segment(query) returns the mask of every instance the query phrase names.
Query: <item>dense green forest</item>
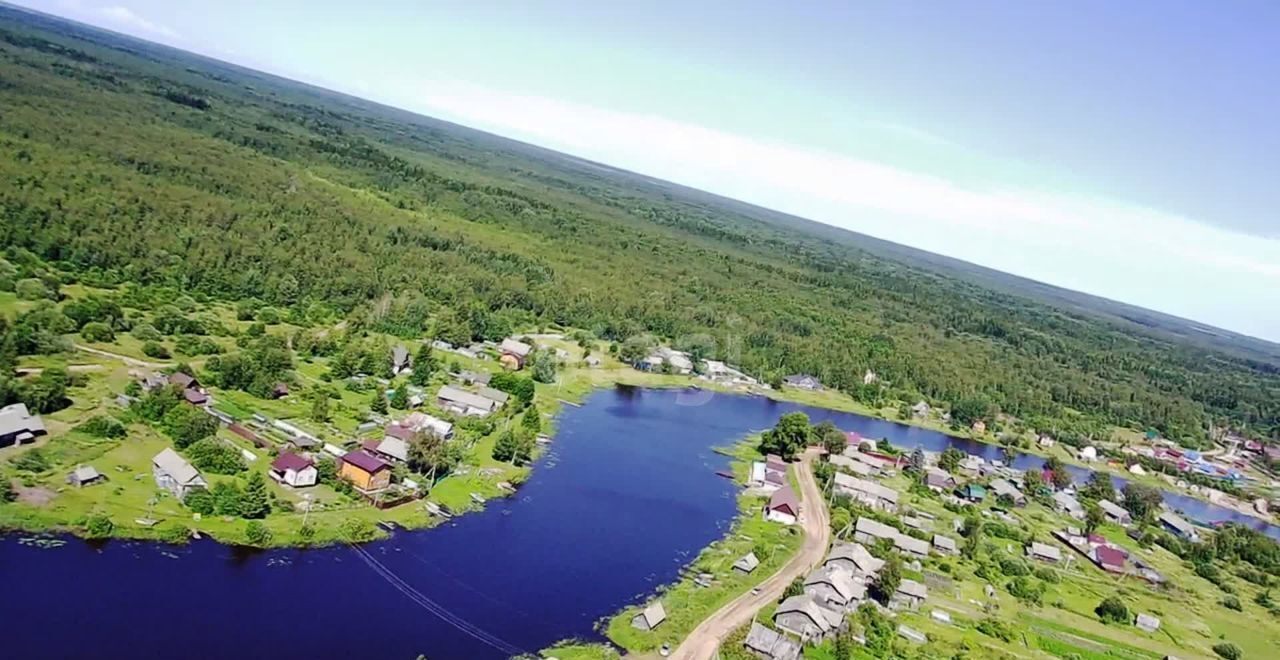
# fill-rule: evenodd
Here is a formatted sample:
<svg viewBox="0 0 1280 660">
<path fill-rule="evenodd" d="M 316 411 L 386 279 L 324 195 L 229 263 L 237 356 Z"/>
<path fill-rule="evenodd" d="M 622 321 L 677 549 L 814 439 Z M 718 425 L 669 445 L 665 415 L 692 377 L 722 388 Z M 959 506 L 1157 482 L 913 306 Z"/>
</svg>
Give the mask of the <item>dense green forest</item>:
<svg viewBox="0 0 1280 660">
<path fill-rule="evenodd" d="M 646 332 L 681 344 L 711 336 L 717 354 L 760 376 L 807 371 L 863 400 L 930 401 L 1017 416 L 1039 430 L 1065 435 L 1099 433 L 1108 423 L 1153 429 L 1195 445 L 1224 421 L 1260 436 L 1280 437 L 1280 347 L 1226 333 L 1205 334 L 1176 319 L 1024 281 L 378 105 L 101 31 L 0 6 L 0 247 L 7 251 L 0 283 L 10 289 L 37 274 L 55 298 L 58 283 L 140 287 L 213 299 L 270 304 L 296 320 L 338 318 L 407 337 L 438 336 L 454 342 L 555 325 L 586 328 L 611 341 Z M 873 369 L 886 385 L 863 386 L 864 370 Z M 58 350 L 32 340 L 25 351 Z"/>
</svg>

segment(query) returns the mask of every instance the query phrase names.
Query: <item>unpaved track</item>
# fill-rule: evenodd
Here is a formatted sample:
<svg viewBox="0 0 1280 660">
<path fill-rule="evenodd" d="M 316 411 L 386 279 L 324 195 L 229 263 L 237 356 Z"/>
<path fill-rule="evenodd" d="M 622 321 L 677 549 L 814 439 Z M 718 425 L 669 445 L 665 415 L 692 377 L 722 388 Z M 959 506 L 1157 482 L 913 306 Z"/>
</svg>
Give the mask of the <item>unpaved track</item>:
<svg viewBox="0 0 1280 660">
<path fill-rule="evenodd" d="M 792 581 L 812 569 L 825 555 L 830 535 L 828 514 L 822 494 L 813 475 L 812 464 L 819 454 L 818 450 L 811 448 L 804 453 L 801 461 L 794 464 L 803 499 L 801 526 L 806 536 L 799 553 L 777 572 L 758 585 L 759 594 L 746 593 L 727 604 L 698 625 L 670 656 L 679 660 L 708 660 L 714 657 L 721 641 L 734 630 L 750 621 L 756 612 L 771 602 L 778 600 Z"/>
</svg>

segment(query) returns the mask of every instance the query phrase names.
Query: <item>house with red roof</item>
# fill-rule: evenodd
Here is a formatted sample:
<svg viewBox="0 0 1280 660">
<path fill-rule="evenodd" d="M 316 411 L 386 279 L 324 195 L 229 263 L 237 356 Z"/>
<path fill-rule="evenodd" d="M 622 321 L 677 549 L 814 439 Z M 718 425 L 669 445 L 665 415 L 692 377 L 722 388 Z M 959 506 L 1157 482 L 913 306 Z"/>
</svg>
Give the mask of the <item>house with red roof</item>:
<svg viewBox="0 0 1280 660">
<path fill-rule="evenodd" d="M 1094 563 L 1104 570 L 1115 573 L 1122 573 L 1126 572 L 1125 564 L 1126 560 L 1126 556 L 1123 551 L 1115 547 L 1108 545 L 1100 545 L 1093 549 L 1092 558 Z"/>
<path fill-rule="evenodd" d="M 764 510 L 765 519 L 791 526 L 797 522 L 800 510 L 799 499 L 790 486 L 784 486 L 773 492 Z"/>
<path fill-rule="evenodd" d="M 314 486 L 318 479 L 318 472 L 312 459 L 292 452 L 282 452 L 273 462 L 270 467 L 269 475 L 279 483 L 296 488 Z"/>
</svg>

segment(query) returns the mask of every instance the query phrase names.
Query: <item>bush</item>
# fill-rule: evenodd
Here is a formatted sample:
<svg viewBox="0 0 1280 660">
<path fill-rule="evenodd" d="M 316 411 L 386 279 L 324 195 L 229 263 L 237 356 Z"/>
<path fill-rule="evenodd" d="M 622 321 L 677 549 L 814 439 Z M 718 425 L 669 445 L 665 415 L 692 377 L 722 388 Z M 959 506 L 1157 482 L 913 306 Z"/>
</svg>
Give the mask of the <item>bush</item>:
<svg viewBox="0 0 1280 660">
<path fill-rule="evenodd" d="M 1009 625 L 997 619 L 989 618 L 978 623 L 976 627 L 978 631 L 988 636 L 1007 642 L 1012 642 L 1015 636 L 1013 631 Z"/>
<path fill-rule="evenodd" d="M 1131 616 L 1127 607 L 1118 597 L 1112 596 L 1101 601 L 1094 611 L 1102 621 L 1110 623 L 1126 624 L 1130 622 Z"/>
<path fill-rule="evenodd" d="M 1212 649 L 1217 655 L 1227 660 L 1240 660 L 1242 653 L 1238 646 L 1228 642 L 1222 642 L 1213 646 Z"/>
<path fill-rule="evenodd" d="M 75 430 L 97 438 L 111 438 L 116 439 L 127 436 L 127 430 L 121 422 L 109 416 L 97 415 L 77 426 Z"/>
<path fill-rule="evenodd" d="M 142 352 L 147 356 L 156 359 L 169 359 L 171 356 L 168 350 L 164 345 L 151 341 L 145 343 L 142 348 Z"/>
<path fill-rule="evenodd" d="M 246 467 L 240 451 L 213 438 L 206 438 L 189 445 L 184 452 L 197 469 L 214 474 L 231 475 L 244 471 Z"/>
<path fill-rule="evenodd" d="M 1237 611 L 1242 611 L 1242 606 L 1238 598 L 1233 595 L 1229 595 L 1224 597 L 1221 602 L 1224 607 Z"/>
<path fill-rule="evenodd" d="M 81 335 L 84 340 L 91 342 L 109 342 L 115 340 L 115 334 L 111 327 L 105 323 L 94 321 L 86 324 L 81 330 Z"/>
<path fill-rule="evenodd" d="M 1015 558 L 1005 558 L 1000 561 L 1000 570 L 1004 575 L 1012 577 L 1029 575 L 1030 571 L 1026 564 L 1020 560 Z"/>
<path fill-rule="evenodd" d="M 42 473 L 51 468 L 51 463 L 43 449 L 39 448 L 34 448 L 19 455 L 11 460 L 14 467 L 20 471 L 31 473 Z"/>
<path fill-rule="evenodd" d="M 26 300 L 39 300 L 49 297 L 49 292 L 42 281 L 36 278 L 28 278 L 16 282 L 14 289 L 19 299 Z"/>
<path fill-rule="evenodd" d="M 183 544 L 189 541 L 191 537 L 191 532 L 186 526 L 178 523 L 173 523 L 162 526 L 158 529 L 157 535 L 160 541 L 171 544 Z"/>
<path fill-rule="evenodd" d="M 215 507 L 214 495 L 209 491 L 205 489 L 195 489 L 187 494 L 183 502 L 185 506 L 193 512 L 203 515 L 208 515 L 214 513 Z"/>
<path fill-rule="evenodd" d="M 1060 578 L 1057 571 L 1048 567 L 1043 567 L 1035 570 L 1034 575 L 1038 578 L 1048 583 L 1055 584 L 1060 583 Z"/>
<path fill-rule="evenodd" d="M 1220 572 L 1214 564 L 1208 562 L 1196 563 L 1194 569 L 1196 574 L 1205 579 L 1211 582 L 1216 582 L 1219 580 Z"/>
<path fill-rule="evenodd" d="M 251 520 L 246 527 L 246 539 L 251 545 L 260 546 L 265 546 L 272 540 L 272 534 L 262 522 L 257 520 Z"/>
<path fill-rule="evenodd" d="M 130 333 L 135 339 L 145 342 L 158 342 L 164 337 L 154 326 L 146 323 L 142 323 L 134 327 Z"/>
<path fill-rule="evenodd" d="M 341 533 L 344 539 L 352 543 L 357 543 L 370 541 L 377 535 L 377 531 L 373 524 L 366 520 L 354 518 L 345 520 L 341 526 Z"/>
<path fill-rule="evenodd" d="M 114 528 L 112 521 L 106 515 L 96 514 L 88 517 L 85 522 L 85 528 L 86 536 L 90 538 L 105 538 L 110 536 Z"/>
<path fill-rule="evenodd" d="M 1040 605 L 1042 601 L 1044 590 L 1044 585 L 1024 576 L 1020 576 L 1014 578 L 1007 586 L 1009 593 L 1025 603 L 1032 605 Z"/>
</svg>

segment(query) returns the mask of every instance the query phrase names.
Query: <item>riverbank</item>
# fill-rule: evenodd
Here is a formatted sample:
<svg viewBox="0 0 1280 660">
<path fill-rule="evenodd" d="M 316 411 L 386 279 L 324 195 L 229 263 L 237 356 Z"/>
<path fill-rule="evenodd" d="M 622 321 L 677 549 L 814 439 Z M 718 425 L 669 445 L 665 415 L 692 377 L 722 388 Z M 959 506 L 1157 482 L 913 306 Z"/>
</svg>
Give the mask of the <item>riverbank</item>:
<svg viewBox="0 0 1280 660">
<path fill-rule="evenodd" d="M 602 628 L 609 641 L 630 654 L 652 653 L 665 645 L 674 648 L 711 615 L 772 577 L 797 554 L 805 538 L 799 527 L 765 521 L 760 513 L 768 498 L 744 489 L 737 497 L 738 513 L 727 533 L 700 552 L 696 559 L 682 569 L 680 579 L 672 584 L 662 586 L 643 600 L 618 612 L 604 622 Z M 723 452 L 732 458 L 731 467 L 736 483 L 745 487 L 748 480 L 751 462 L 764 459 L 757 449 L 759 438 L 753 435 Z M 567 641 L 542 651 L 542 655 L 556 657 L 562 660 L 581 660 L 608 657 L 612 650 L 608 645 Z M 632 618 L 653 601 L 661 602 L 667 614 L 666 620 L 654 631 L 640 630 L 631 625 Z M 749 553 L 754 553 L 761 562 L 749 574 L 734 570 L 733 564 Z"/>
</svg>

